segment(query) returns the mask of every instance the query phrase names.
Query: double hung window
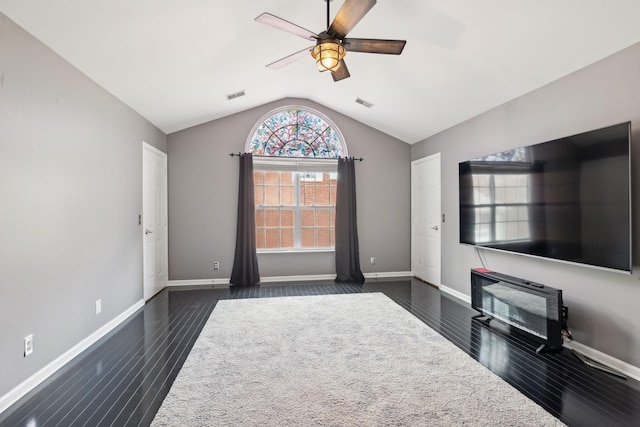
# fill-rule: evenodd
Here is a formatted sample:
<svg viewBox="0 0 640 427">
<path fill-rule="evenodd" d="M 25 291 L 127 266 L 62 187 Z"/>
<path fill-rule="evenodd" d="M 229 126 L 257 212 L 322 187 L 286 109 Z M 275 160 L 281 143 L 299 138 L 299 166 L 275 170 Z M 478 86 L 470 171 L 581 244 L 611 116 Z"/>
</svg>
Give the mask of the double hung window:
<svg viewBox="0 0 640 427">
<path fill-rule="evenodd" d="M 334 234 L 336 187 L 337 182 L 336 161 L 324 160 L 280 159 L 274 162 L 269 159 L 256 159 L 254 163 L 254 181 L 257 247 L 258 251 L 284 251 L 329 250 L 334 248 Z"/>
</svg>

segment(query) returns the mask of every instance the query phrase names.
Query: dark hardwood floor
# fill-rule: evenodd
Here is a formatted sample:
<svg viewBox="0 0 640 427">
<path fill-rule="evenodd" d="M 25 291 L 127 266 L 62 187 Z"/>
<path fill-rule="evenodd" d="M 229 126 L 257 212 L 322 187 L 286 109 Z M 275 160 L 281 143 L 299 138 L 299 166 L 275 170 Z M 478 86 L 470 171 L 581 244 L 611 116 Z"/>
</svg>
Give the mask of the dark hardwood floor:
<svg viewBox="0 0 640 427">
<path fill-rule="evenodd" d="M 494 322 L 488 327 L 470 318 L 476 313 L 465 304 L 420 281 L 407 279 L 372 281 L 359 285 L 326 283 L 273 285 L 230 290 L 208 289 L 164 289 L 124 323 L 0 415 L 0 426 L 144 426 L 149 425 L 171 386 L 204 324 L 220 299 L 373 292 L 383 292 L 456 345 L 569 426 L 640 426 L 640 382 L 629 379 L 625 380 L 585 366 L 566 349 L 554 354 L 535 354 L 537 344 L 515 334 L 509 334 L 507 329 Z"/>
</svg>

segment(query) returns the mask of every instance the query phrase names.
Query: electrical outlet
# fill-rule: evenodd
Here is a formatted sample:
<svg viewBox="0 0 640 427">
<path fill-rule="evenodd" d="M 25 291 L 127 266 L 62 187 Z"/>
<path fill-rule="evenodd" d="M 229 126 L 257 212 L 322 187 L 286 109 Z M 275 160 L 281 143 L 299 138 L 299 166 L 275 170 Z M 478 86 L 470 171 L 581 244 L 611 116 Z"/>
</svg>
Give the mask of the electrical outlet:
<svg viewBox="0 0 640 427">
<path fill-rule="evenodd" d="M 215 261 L 214 264 L 214 270 L 219 270 L 220 266 L 220 263 L 217 261 Z"/>
<path fill-rule="evenodd" d="M 24 358 L 32 353 L 33 353 L 33 335 L 30 335 L 24 338 Z"/>
<path fill-rule="evenodd" d="M 375 257 L 371 257 L 370 261 L 371 265 L 375 265 L 376 261 L 376 258 Z"/>
<path fill-rule="evenodd" d="M 95 301 L 95 309 L 96 315 L 101 313 L 101 299 L 99 299 Z"/>
</svg>

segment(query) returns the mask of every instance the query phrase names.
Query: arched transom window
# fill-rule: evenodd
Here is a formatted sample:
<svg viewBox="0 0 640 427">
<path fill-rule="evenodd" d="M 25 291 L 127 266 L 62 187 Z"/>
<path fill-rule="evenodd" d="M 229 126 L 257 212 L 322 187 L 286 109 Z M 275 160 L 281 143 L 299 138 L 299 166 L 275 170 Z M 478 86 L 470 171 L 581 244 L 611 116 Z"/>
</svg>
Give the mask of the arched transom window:
<svg viewBox="0 0 640 427">
<path fill-rule="evenodd" d="M 254 127 L 247 142 L 246 151 L 258 156 L 281 157 L 298 157 L 331 158 L 346 157 L 348 154 L 341 133 L 330 120 L 319 112 L 303 107 L 288 107 L 281 109 L 275 110 L 264 116 Z"/>
</svg>

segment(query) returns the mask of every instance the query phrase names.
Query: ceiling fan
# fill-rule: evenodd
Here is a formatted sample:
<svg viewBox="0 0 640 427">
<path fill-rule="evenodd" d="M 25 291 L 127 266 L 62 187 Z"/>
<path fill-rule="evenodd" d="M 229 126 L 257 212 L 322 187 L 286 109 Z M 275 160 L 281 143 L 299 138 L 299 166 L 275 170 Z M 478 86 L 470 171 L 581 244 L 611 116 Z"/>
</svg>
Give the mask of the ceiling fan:
<svg viewBox="0 0 640 427">
<path fill-rule="evenodd" d="M 307 48 L 267 65 L 267 68 L 278 69 L 298 60 L 311 53 L 320 71 L 330 71 L 334 81 L 338 81 L 351 76 L 343 59 L 347 52 L 357 52 L 400 55 L 407 41 L 404 40 L 394 40 L 347 38 L 346 36 L 369 11 L 376 4 L 376 0 L 346 0 L 330 24 L 330 0 L 326 0 L 327 4 L 327 29 L 317 34 L 290 22 L 269 13 L 263 13 L 254 20 L 315 42 L 315 46 Z"/>
</svg>

